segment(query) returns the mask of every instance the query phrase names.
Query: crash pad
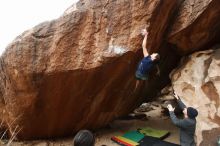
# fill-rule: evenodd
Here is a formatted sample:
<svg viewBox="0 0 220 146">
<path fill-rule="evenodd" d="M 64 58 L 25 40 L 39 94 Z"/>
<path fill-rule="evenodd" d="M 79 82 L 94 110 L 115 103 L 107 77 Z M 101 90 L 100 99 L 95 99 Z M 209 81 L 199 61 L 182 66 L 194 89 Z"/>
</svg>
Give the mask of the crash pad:
<svg viewBox="0 0 220 146">
<path fill-rule="evenodd" d="M 145 137 L 144 136 L 143 134 L 142 134 L 137 131 L 131 131 L 127 132 L 122 136 L 133 141 L 138 142 Z"/>
<path fill-rule="evenodd" d="M 136 142 L 121 136 L 114 136 L 110 139 L 122 146 L 137 146 L 140 144 Z"/>
<path fill-rule="evenodd" d="M 146 136 L 139 142 L 139 146 L 180 146 L 180 145 L 164 141 L 158 138 L 147 136 Z"/>
<path fill-rule="evenodd" d="M 161 130 L 155 129 L 148 127 L 144 127 L 146 128 L 141 128 L 137 129 L 138 131 L 139 132 L 144 135 L 147 136 L 149 136 L 162 139 L 166 138 L 169 134 L 169 132 L 165 130 Z"/>
</svg>

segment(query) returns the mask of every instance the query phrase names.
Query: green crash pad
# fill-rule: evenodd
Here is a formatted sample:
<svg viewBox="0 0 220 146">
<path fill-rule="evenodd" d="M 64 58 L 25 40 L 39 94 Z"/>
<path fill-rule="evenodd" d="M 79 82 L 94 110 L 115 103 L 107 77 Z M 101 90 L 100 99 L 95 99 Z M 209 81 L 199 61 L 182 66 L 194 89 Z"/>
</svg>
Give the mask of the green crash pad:
<svg viewBox="0 0 220 146">
<path fill-rule="evenodd" d="M 149 136 L 162 139 L 166 138 L 169 134 L 169 132 L 165 130 L 159 130 L 147 127 L 145 128 L 141 128 L 137 129 L 138 131 L 139 132 L 144 135 L 147 136 Z"/>
<path fill-rule="evenodd" d="M 137 131 L 130 131 L 126 133 L 122 136 L 133 141 L 138 142 L 145 137 L 144 136 L 144 135 L 140 133 Z"/>
</svg>

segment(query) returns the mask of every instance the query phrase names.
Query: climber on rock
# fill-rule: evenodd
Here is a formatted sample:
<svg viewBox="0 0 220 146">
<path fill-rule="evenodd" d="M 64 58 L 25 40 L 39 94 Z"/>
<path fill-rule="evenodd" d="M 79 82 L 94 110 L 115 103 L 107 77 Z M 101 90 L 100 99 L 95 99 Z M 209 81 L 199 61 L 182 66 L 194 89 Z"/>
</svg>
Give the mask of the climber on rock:
<svg viewBox="0 0 220 146">
<path fill-rule="evenodd" d="M 196 146 L 194 138 L 196 126 L 196 119 L 195 119 L 198 114 L 198 112 L 195 108 L 191 107 L 186 107 L 186 106 L 181 100 L 179 96 L 174 93 L 174 97 L 176 98 L 179 105 L 179 106 L 183 112 L 184 116 L 184 119 L 178 119 L 174 113 L 174 109 L 171 104 L 168 104 L 167 108 L 168 108 L 170 116 L 170 117 L 172 121 L 176 126 L 180 128 L 180 142 L 181 146 Z"/>
<path fill-rule="evenodd" d="M 148 33 L 146 29 L 143 29 L 142 32 L 142 34 L 144 37 L 142 45 L 143 53 L 144 57 L 140 62 L 137 68 L 135 75 L 137 80 L 136 84 L 135 89 L 136 90 L 141 81 L 146 80 L 148 79 L 148 75 L 150 71 L 153 67 L 154 66 L 156 65 L 157 69 L 157 74 L 159 75 L 160 73 L 159 68 L 156 64 L 157 60 L 158 62 L 160 58 L 160 55 L 157 53 L 149 54 L 146 46 Z"/>
</svg>

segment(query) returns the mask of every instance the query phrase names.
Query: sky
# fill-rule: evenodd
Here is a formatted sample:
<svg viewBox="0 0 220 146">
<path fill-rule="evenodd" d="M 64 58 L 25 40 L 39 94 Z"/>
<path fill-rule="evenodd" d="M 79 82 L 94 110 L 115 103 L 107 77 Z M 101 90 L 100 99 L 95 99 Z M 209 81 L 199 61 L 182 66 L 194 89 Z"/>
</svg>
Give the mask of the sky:
<svg viewBox="0 0 220 146">
<path fill-rule="evenodd" d="M 0 0 L 0 51 L 0 55 L 2 54 L 8 44 L 13 41 L 16 37 L 26 30 L 27 30 L 33 27 L 42 22 L 50 20 L 57 18 L 62 15 L 65 10 L 73 4 L 79 0 Z"/>
</svg>

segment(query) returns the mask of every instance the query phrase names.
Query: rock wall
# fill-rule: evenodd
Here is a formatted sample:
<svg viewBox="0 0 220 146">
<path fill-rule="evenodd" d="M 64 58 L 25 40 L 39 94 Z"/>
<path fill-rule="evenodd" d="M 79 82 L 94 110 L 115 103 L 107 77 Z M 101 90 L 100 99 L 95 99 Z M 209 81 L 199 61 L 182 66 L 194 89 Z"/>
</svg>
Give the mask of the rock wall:
<svg viewBox="0 0 220 146">
<path fill-rule="evenodd" d="M 120 0 L 82 0 L 70 8 L 58 19 L 40 24 L 32 29 L 25 32 L 19 36 L 9 45 L 1 58 L 0 84 L 1 94 L 1 118 L 10 135 L 18 132 L 17 138 L 22 139 L 45 138 L 63 136 L 71 134 L 83 128 L 95 129 L 106 125 L 115 118 L 127 114 L 135 108 L 144 98 L 143 87 L 140 88 L 137 93 L 133 92 L 136 81 L 134 75 L 138 61 L 143 57 L 142 53 L 141 45 L 143 37 L 140 34 L 141 29 L 145 27 L 148 22 L 154 24 L 160 20 L 152 20 L 153 15 L 165 12 L 166 16 L 161 24 L 161 29 L 151 28 L 156 30 L 160 37 L 157 41 L 158 45 L 163 43 L 162 38 L 177 5 L 177 0 L 167 0 L 166 2 L 158 0 L 138 0 L 140 1 Z M 166 77 L 164 84 L 168 78 L 169 68 L 171 70 L 175 63 L 168 63 L 172 60 L 178 59 L 172 53 L 162 54 L 166 63 L 161 65 L 168 68 L 161 69 L 165 72 L 162 77 Z M 160 88 L 151 88 L 151 94 L 155 94 Z M 162 50 L 163 48 L 152 49 L 153 52 Z M 158 78 L 152 74 L 152 81 Z M 163 8 L 164 11 L 158 12 L 158 8 Z M 162 84 L 158 82 L 155 86 L 160 87 Z M 152 39 L 155 34 L 151 33 Z"/>
<path fill-rule="evenodd" d="M 197 118 L 197 122 L 196 135 L 198 145 L 204 146 L 211 145 L 216 145 L 218 135 L 220 134 L 216 131 L 220 131 L 220 84 L 219 80 L 220 78 L 219 74 L 220 70 L 220 47 L 215 47 L 219 49 L 213 50 L 214 49 L 198 52 L 197 52 L 183 59 L 181 64 L 178 69 L 174 70 L 171 74 L 172 83 L 172 87 L 183 100 L 187 106 L 192 106 L 199 110 L 199 114 Z"/>
<path fill-rule="evenodd" d="M 0 59 L 0 118 L 3 124 L 3 128 L 7 129 L 10 137 L 13 133 L 18 133 L 16 138 L 23 139 L 29 139 L 55 137 L 69 135 L 83 128 L 95 129 L 106 125 L 115 118 L 127 114 L 131 111 L 144 100 L 154 97 L 169 81 L 168 75 L 171 71 L 179 62 L 180 56 L 199 50 L 208 48 L 219 42 L 218 37 L 220 33 L 219 9 L 220 5 L 219 0 L 130 0 L 81 0 L 66 10 L 62 16 L 58 19 L 42 23 L 18 36 L 8 47 Z M 159 63 L 161 73 L 160 77 L 156 76 L 153 69 L 150 75 L 150 79 L 134 93 L 135 83 L 136 81 L 134 75 L 139 60 L 143 57 L 141 47 L 143 37 L 140 34 L 141 28 L 147 27 L 149 34 L 147 46 L 150 53 L 159 52 L 161 56 L 161 60 Z M 208 84 L 203 87 L 204 92 L 208 93 L 209 90 L 213 90 L 212 84 Z M 216 100 L 216 94 L 209 96 L 210 100 L 214 96 Z"/>
<path fill-rule="evenodd" d="M 184 55 L 203 49 L 207 49 L 211 46 L 217 42 L 219 42 L 220 26 L 220 20 L 219 22 L 220 15 L 220 11 L 219 7 L 220 5 L 220 1 L 218 0 L 186 0 L 184 1 L 183 1 L 180 7 L 175 21 L 174 22 L 173 26 L 169 35 L 169 42 L 177 46 L 177 50 L 180 54 L 184 54 Z"/>
</svg>

